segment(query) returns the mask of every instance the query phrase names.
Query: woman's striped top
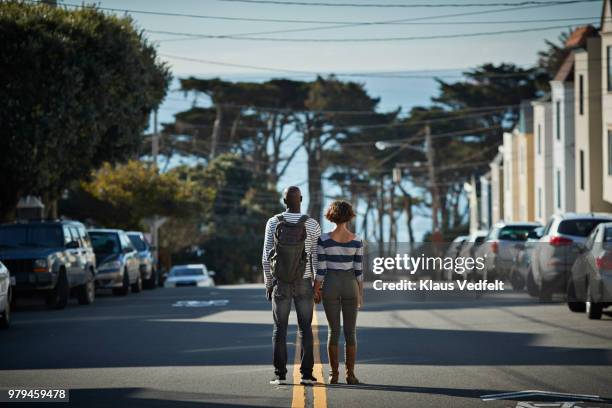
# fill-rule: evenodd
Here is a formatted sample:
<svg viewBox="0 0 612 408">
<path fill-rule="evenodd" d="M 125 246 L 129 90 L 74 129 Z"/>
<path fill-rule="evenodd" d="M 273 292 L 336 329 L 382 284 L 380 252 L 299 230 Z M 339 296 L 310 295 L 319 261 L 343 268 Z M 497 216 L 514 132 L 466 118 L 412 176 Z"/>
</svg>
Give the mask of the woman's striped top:
<svg viewBox="0 0 612 408">
<path fill-rule="evenodd" d="M 354 270 L 355 276 L 358 280 L 363 280 L 363 274 L 362 262 L 363 254 L 363 241 L 356 236 L 351 242 L 342 243 L 334 241 L 331 237 L 331 233 L 323 233 L 318 240 L 318 267 L 316 276 L 316 280 L 323 281 L 327 273 L 332 273 L 335 271 L 341 271 Z"/>
</svg>

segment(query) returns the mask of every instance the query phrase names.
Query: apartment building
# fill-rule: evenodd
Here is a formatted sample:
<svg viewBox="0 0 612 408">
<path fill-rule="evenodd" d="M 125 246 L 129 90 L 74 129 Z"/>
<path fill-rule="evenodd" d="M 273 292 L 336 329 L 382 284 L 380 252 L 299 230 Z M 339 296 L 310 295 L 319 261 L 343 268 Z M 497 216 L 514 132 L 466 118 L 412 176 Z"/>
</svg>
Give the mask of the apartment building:
<svg viewBox="0 0 612 408">
<path fill-rule="evenodd" d="M 532 102 L 533 112 L 534 128 L 533 151 L 534 156 L 533 163 L 534 196 L 535 200 L 535 220 L 543 224 L 554 214 L 553 191 L 553 159 L 552 112 L 551 95 L 547 94 L 541 98 Z"/>
<path fill-rule="evenodd" d="M 611 0 L 605 0 L 603 7 L 600 32 L 601 48 L 601 96 L 602 127 L 601 136 L 602 165 L 600 170 L 602 177 L 602 198 L 608 203 L 612 203 L 612 7 Z"/>
<path fill-rule="evenodd" d="M 574 85 L 574 93 L 576 97 L 574 109 L 575 125 L 575 165 L 576 181 L 575 185 L 576 205 L 576 212 L 607 212 L 612 211 L 612 203 L 606 202 L 603 198 L 603 175 L 602 168 L 603 164 L 602 143 L 602 86 L 601 39 L 593 27 L 593 34 L 585 40 L 582 47 L 574 51 L 575 62 Z"/>
</svg>

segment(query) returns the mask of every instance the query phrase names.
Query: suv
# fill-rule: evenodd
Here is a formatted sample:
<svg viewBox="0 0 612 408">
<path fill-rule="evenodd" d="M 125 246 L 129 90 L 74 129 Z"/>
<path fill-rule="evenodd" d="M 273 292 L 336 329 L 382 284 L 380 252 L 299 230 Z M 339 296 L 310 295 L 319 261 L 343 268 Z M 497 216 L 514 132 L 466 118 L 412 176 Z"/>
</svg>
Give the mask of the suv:
<svg viewBox="0 0 612 408">
<path fill-rule="evenodd" d="M 495 224 L 487 236 L 486 241 L 478 250 L 476 256 L 485 258 L 485 267 L 482 271 L 484 278 L 489 280 L 498 279 L 505 280 L 510 278 L 512 268 L 516 253 L 518 249 L 517 245 L 526 241 L 530 232 L 541 226 L 539 223 L 527 222 L 500 222 Z"/>
<path fill-rule="evenodd" d="M 544 300 L 549 299 L 553 293 L 566 293 L 569 274 L 578 254 L 578 250 L 585 242 L 590 234 L 600 223 L 612 221 L 612 214 L 598 214 L 594 213 L 584 214 L 568 213 L 551 217 L 538 241 L 534 246 L 527 281 L 528 292 L 533 296 L 537 296 Z"/>
<path fill-rule="evenodd" d="M 135 249 L 125 231 L 116 229 L 93 229 L 88 231 L 91 237 L 97 261 L 97 267 L 98 273 L 96 277 L 96 286 L 101 289 L 106 288 L 112 289 L 114 295 L 118 295 L 123 296 L 128 294 L 130 287 L 134 293 L 142 291 L 142 278 L 140 272 L 140 263 Z"/>
<path fill-rule="evenodd" d="M 151 246 L 150 245 L 142 232 L 134 231 L 129 231 L 127 234 L 132 244 L 135 248 L 137 252 L 137 256 L 140 262 L 140 269 L 141 277 L 145 285 L 149 289 L 154 289 L 158 284 L 158 278 Z"/>
<path fill-rule="evenodd" d="M 16 296 L 22 295 L 41 294 L 45 295 L 48 307 L 58 309 L 64 309 L 71 295 L 76 296 L 80 304 L 86 305 L 93 303 L 95 295 L 95 257 L 89 237 L 82 223 L 73 221 L 38 221 L 36 222 L 17 223 L 0 225 L 0 259 L 9 270 L 11 275 L 15 280 L 14 292 Z"/>
</svg>

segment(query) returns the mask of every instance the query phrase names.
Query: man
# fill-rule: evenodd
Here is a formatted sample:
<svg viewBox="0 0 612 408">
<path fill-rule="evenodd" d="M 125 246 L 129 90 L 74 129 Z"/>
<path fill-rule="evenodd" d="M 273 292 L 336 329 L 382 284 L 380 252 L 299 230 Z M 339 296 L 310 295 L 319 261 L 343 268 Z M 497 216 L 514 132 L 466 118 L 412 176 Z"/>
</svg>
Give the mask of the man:
<svg viewBox="0 0 612 408">
<path fill-rule="evenodd" d="M 321 234 L 321 230 L 317 221 L 300 212 L 302 197 L 300 188 L 293 186 L 285 189 L 283 193 L 283 200 L 287 208 L 285 212 L 270 218 L 267 222 L 265 236 L 262 260 L 267 299 L 272 302 L 272 308 L 274 321 L 273 340 L 273 360 L 275 371 L 275 377 L 269 382 L 274 385 L 286 384 L 287 347 L 286 342 L 289 315 L 293 299 L 297 315 L 299 333 L 301 340 L 301 384 L 312 384 L 317 381 L 312 375 L 314 362 L 313 353 L 313 338 L 311 325 L 312 321 L 314 303 L 312 282 L 317 266 L 317 241 Z M 298 264 L 296 271 L 296 278 L 289 279 L 285 278 L 286 274 L 295 272 L 284 270 L 278 270 L 280 265 L 288 265 L 280 261 L 275 242 L 284 230 L 294 229 L 297 233 L 305 231 L 305 238 L 295 240 L 301 246 L 299 250 L 305 252 L 305 267 L 303 262 Z M 270 260 L 273 264 L 272 269 Z"/>
</svg>

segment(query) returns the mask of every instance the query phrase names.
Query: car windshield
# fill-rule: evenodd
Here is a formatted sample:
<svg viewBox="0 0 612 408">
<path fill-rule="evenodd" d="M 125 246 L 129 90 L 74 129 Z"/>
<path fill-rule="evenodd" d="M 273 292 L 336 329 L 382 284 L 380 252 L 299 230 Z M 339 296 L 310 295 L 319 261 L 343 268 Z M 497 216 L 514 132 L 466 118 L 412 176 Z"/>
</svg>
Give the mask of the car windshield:
<svg viewBox="0 0 612 408">
<path fill-rule="evenodd" d="M 531 226 L 527 225 L 525 226 L 506 226 L 501 229 L 499 233 L 499 240 L 516 241 L 526 241 L 530 231 L 534 230 L 538 226 Z"/>
<path fill-rule="evenodd" d="M 128 236 L 132 244 L 136 249 L 138 251 L 144 251 L 148 248 L 145 242 L 141 237 L 140 235 L 136 234 L 128 234 Z"/>
<path fill-rule="evenodd" d="M 25 247 L 62 247 L 64 243 L 62 228 L 57 225 L 12 225 L 10 226 L 4 226 L 0 227 L 0 248 Z"/>
<path fill-rule="evenodd" d="M 204 275 L 204 272 L 202 268 L 176 268 L 171 271 L 170 275 L 173 276 L 178 276 L 176 277 L 185 276 Z"/>
<path fill-rule="evenodd" d="M 587 237 L 593 230 L 598 225 L 603 222 L 606 222 L 610 220 L 594 219 L 591 218 L 587 219 L 579 219 L 565 220 L 560 223 L 558 229 L 558 233 L 563 234 L 576 236 L 583 237 Z"/>
<path fill-rule="evenodd" d="M 118 235 L 115 233 L 93 232 L 89 232 L 91 239 L 93 248 L 95 253 L 115 254 L 120 252 L 120 245 Z"/>
</svg>

